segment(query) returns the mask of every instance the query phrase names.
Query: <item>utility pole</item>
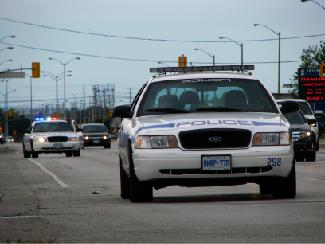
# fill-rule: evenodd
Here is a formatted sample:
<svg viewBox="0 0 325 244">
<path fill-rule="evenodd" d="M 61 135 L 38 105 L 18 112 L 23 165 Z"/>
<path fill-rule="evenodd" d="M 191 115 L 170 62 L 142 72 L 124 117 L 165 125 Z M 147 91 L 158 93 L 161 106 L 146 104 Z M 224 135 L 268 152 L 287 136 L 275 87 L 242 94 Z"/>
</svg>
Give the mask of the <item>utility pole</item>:
<svg viewBox="0 0 325 244">
<path fill-rule="evenodd" d="M 103 124 L 105 120 L 106 108 L 106 89 L 104 86 L 103 91 Z"/>
<path fill-rule="evenodd" d="M 85 84 L 83 84 L 83 96 L 84 102 L 83 106 L 84 104 L 83 109 L 83 123 L 86 123 L 86 104 L 85 89 Z"/>
<path fill-rule="evenodd" d="M 8 129 L 9 131 L 8 122 L 8 80 L 5 80 L 5 87 L 6 91 L 5 96 L 5 138 L 9 137 L 8 136 Z"/>
</svg>

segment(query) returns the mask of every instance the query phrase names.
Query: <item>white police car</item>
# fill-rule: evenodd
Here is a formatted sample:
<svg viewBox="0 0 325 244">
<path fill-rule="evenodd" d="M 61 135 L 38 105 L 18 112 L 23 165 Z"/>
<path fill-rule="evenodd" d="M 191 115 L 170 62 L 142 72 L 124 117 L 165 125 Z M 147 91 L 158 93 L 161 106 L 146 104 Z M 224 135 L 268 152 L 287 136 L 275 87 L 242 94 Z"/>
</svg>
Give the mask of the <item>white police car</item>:
<svg viewBox="0 0 325 244">
<path fill-rule="evenodd" d="M 42 120 L 40 121 L 35 121 L 25 134 L 23 138 L 23 150 L 24 158 L 28 158 L 31 156 L 36 159 L 40 153 L 65 153 L 67 157 L 71 157 L 72 155 L 76 157 L 80 157 L 80 141 L 79 134 L 75 130 L 71 124 L 64 120 Z"/>
<path fill-rule="evenodd" d="M 203 66 L 199 67 L 176 68 L 178 67 L 158 68 L 150 70 L 161 74 L 155 76 L 140 89 L 131 106 L 125 105 L 116 107 L 114 111 L 115 116 L 124 118 L 121 123 L 118 137 L 120 168 L 121 197 L 135 202 L 140 201 L 151 201 L 153 197 L 153 188 L 158 189 L 172 185 L 177 185 L 190 187 L 195 186 L 233 185 L 251 182 L 259 184 L 261 194 L 272 194 L 276 197 L 294 198 L 296 194 L 295 169 L 291 136 L 289 132 L 289 124 L 280 111 L 273 98 L 260 81 L 242 73 L 219 73 L 214 71 L 238 70 L 241 66 Z M 281 110 L 285 112 L 298 110 L 296 103 L 283 103 Z M 245 69 L 252 68 L 245 65 Z M 168 75 L 164 74 L 169 72 L 173 73 Z"/>
</svg>

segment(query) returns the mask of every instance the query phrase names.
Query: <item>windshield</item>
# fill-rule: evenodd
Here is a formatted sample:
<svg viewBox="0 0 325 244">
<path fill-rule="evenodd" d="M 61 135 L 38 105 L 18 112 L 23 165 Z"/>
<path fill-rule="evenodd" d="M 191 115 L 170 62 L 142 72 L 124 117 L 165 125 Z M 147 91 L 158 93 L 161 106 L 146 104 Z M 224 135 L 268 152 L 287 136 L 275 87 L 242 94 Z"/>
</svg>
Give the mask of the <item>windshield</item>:
<svg viewBox="0 0 325 244">
<path fill-rule="evenodd" d="M 34 125 L 33 132 L 70 132 L 74 131 L 74 130 L 70 124 L 66 122 L 45 122 L 43 123 L 37 123 Z"/>
<path fill-rule="evenodd" d="M 105 126 L 103 125 L 91 125 L 87 126 L 84 126 L 82 129 L 83 132 L 107 132 L 107 130 Z"/>
<path fill-rule="evenodd" d="M 307 122 L 304 116 L 301 111 L 296 111 L 294 112 L 283 114 L 290 124 L 303 124 Z"/>
<path fill-rule="evenodd" d="M 299 107 L 302 112 L 306 115 L 313 115 L 313 113 L 310 107 L 307 102 L 298 102 Z"/>
<path fill-rule="evenodd" d="M 273 101 L 263 86 L 257 80 L 237 79 L 206 78 L 208 79 L 196 79 L 154 82 L 150 84 L 139 107 L 138 116 L 171 113 L 185 113 L 209 111 L 218 111 L 222 112 L 233 111 L 262 112 L 279 113 Z"/>
</svg>

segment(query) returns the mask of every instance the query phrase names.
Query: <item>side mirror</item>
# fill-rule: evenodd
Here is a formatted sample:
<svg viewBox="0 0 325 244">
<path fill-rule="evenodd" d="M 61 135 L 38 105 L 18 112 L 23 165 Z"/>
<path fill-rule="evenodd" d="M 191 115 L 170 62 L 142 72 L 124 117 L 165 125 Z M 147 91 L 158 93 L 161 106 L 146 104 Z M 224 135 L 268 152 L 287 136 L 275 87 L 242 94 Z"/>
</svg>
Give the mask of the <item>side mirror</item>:
<svg viewBox="0 0 325 244">
<path fill-rule="evenodd" d="M 293 101 L 286 101 L 282 103 L 282 107 L 280 109 L 283 114 L 291 113 L 294 112 L 299 111 L 299 106 L 297 102 Z"/>
<path fill-rule="evenodd" d="M 132 117 L 131 106 L 129 105 L 122 105 L 118 106 L 114 108 L 113 117 L 130 118 Z"/>
</svg>

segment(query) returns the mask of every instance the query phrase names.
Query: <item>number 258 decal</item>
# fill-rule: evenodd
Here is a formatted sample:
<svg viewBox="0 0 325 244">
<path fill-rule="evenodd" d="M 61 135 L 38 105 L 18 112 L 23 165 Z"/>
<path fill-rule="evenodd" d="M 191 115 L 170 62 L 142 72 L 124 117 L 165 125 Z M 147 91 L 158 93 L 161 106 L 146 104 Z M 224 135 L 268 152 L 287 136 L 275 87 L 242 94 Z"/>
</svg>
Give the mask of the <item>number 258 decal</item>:
<svg viewBox="0 0 325 244">
<path fill-rule="evenodd" d="M 277 167 L 281 166 L 281 158 L 274 157 L 271 157 L 267 158 L 267 160 L 268 166 Z"/>
</svg>

